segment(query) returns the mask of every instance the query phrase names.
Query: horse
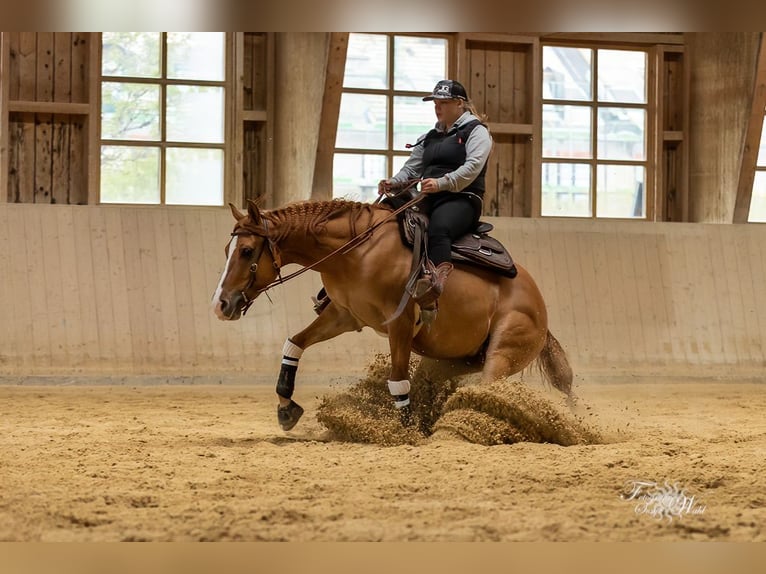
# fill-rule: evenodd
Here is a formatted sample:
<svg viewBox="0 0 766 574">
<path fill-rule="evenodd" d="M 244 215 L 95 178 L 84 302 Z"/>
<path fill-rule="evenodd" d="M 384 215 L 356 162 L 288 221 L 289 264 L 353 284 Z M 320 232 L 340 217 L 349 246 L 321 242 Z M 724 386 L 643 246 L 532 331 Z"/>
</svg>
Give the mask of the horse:
<svg viewBox="0 0 766 574">
<path fill-rule="evenodd" d="M 413 254 L 402 241 L 392 206 L 335 199 L 328 201 L 301 201 L 272 210 L 261 210 L 255 202 L 249 200 L 246 213 L 229 203 L 235 224 L 225 249 L 226 263 L 211 302 L 216 316 L 223 321 L 239 320 L 260 294 L 287 279 L 281 276 L 280 268 L 291 263 L 319 272 L 330 302 L 305 329 L 286 338 L 276 390 L 278 395 L 277 418 L 283 431 L 294 428 L 304 411 L 292 398 L 299 359 L 307 348 L 342 334 L 368 327 L 388 338 L 391 364 L 388 388 L 404 424 L 409 424 L 409 365 L 411 354 L 463 366 L 466 371 L 481 371 L 481 382 L 491 382 L 520 372 L 537 359 L 543 379 L 571 399 L 572 371 L 561 345 L 549 330 L 546 304 L 532 276 L 516 262 L 517 275 L 512 278 L 476 266 L 457 263 L 439 299 L 439 310 L 429 327 L 422 327 L 417 304 L 410 299 L 402 311 L 400 304 L 411 271 Z"/>
</svg>

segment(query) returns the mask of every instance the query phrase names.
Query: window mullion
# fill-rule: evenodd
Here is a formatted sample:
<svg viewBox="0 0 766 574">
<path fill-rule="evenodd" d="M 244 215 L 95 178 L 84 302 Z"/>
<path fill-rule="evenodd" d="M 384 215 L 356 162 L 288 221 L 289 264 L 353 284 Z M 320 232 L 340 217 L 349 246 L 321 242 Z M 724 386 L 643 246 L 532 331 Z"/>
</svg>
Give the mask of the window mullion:
<svg viewBox="0 0 766 574">
<path fill-rule="evenodd" d="M 161 136 L 160 149 L 160 202 L 163 206 L 166 202 L 166 152 L 167 130 L 166 122 L 167 110 L 167 32 L 163 32 L 161 38 L 161 85 L 160 90 L 161 94 L 160 117 Z"/>
<path fill-rule="evenodd" d="M 394 123 L 394 87 L 395 43 L 395 38 L 393 34 L 389 34 L 388 56 L 388 97 L 387 101 L 388 111 L 387 131 L 386 170 L 387 176 L 391 177 L 393 173 Z"/>
</svg>

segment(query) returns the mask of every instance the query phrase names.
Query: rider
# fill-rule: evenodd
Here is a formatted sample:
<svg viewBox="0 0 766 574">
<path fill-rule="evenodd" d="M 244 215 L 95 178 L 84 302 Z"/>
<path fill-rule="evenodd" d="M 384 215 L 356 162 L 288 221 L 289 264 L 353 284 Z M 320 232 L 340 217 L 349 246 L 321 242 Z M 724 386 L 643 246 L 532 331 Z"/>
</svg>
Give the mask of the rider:
<svg viewBox="0 0 766 574">
<path fill-rule="evenodd" d="M 412 179 L 421 179 L 420 192 L 426 196 L 420 204 L 423 211 L 430 214 L 428 233 L 428 255 L 431 263 L 426 276 L 418 280 L 412 297 L 421 307 L 423 322 L 428 323 L 434 318 L 437 307 L 437 300 L 443 291 L 446 279 L 452 270 L 451 251 L 452 242 L 472 230 L 477 224 L 482 211 L 482 198 L 484 193 L 486 165 L 493 143 L 487 127 L 482 123 L 462 84 L 454 80 L 441 80 L 435 86 L 431 94 L 424 97 L 422 101 L 433 101 L 437 120 L 436 127 L 420 137 L 411 147 L 411 155 L 398 173 L 389 179 L 379 181 L 378 194 L 388 193 Z"/>
</svg>

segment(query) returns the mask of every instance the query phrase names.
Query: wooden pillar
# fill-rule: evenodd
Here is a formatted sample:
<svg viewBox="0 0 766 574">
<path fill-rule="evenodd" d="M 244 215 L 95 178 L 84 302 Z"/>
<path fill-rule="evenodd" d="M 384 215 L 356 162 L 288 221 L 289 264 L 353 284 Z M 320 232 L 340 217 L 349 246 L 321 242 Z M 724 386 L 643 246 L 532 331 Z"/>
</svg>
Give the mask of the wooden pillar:
<svg viewBox="0 0 766 574">
<path fill-rule="evenodd" d="M 325 200 L 332 198 L 333 182 L 333 164 L 334 154 L 347 52 L 349 33 L 331 33 L 329 43 L 320 122 L 311 194 L 312 199 Z"/>
<path fill-rule="evenodd" d="M 739 179 L 742 146 L 749 117 L 755 77 L 756 61 L 760 43 L 760 32 L 716 33 L 702 32 L 688 34 L 691 67 L 690 106 L 690 160 L 689 217 L 692 222 L 727 223 L 732 222 Z"/>
<path fill-rule="evenodd" d="M 733 218 L 733 223 L 744 223 L 748 221 L 756 166 L 759 150 L 761 134 L 764 122 L 764 109 L 766 105 L 766 43 L 761 32 L 760 47 L 750 113 L 741 156 L 739 180 Z"/>
<path fill-rule="evenodd" d="M 275 81 L 276 86 L 274 146 L 274 206 L 280 206 L 286 203 L 310 198 L 314 171 L 314 166 L 323 101 L 329 33 L 290 32 L 276 34 Z"/>
</svg>

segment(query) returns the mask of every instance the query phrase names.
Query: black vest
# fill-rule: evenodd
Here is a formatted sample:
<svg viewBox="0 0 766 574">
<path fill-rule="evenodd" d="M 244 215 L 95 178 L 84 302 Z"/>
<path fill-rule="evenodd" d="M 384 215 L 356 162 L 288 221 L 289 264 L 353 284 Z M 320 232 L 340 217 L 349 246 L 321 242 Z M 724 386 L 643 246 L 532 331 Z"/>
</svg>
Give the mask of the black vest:
<svg viewBox="0 0 766 574">
<path fill-rule="evenodd" d="M 423 158 L 424 171 L 422 175 L 423 179 L 441 177 L 447 173 L 454 171 L 464 164 L 466 159 L 465 143 L 475 127 L 483 124 L 478 118 L 445 133 L 434 129 L 427 133 L 422 143 L 424 147 Z M 471 192 L 482 198 L 485 190 L 485 173 L 487 168 L 486 161 L 479 174 L 474 181 L 461 191 Z"/>
</svg>

